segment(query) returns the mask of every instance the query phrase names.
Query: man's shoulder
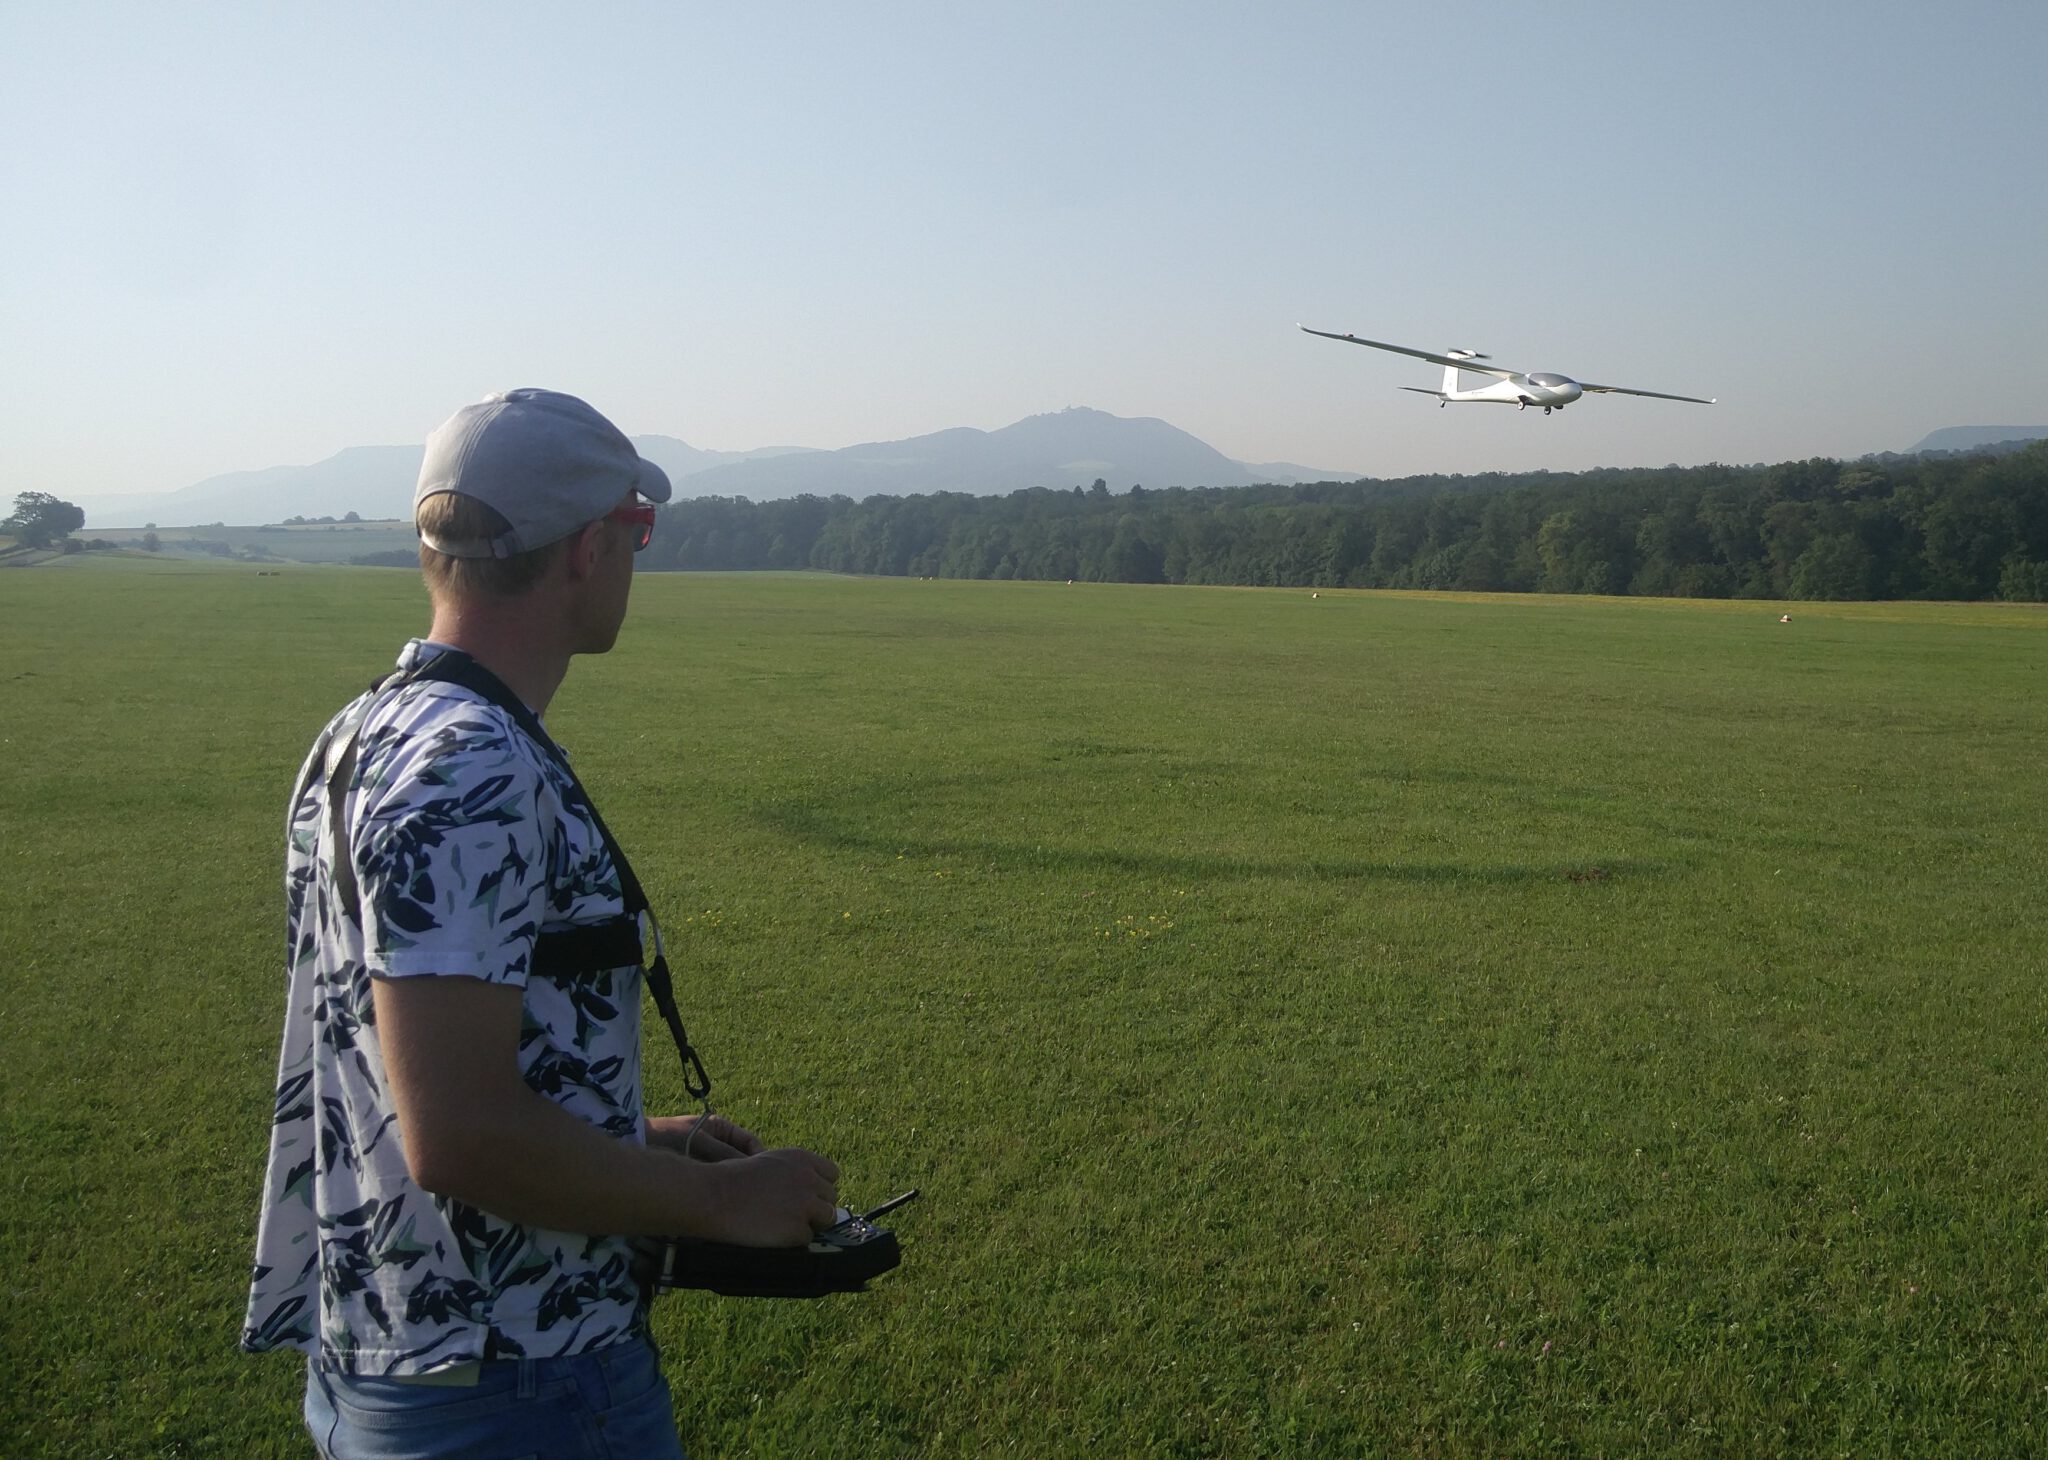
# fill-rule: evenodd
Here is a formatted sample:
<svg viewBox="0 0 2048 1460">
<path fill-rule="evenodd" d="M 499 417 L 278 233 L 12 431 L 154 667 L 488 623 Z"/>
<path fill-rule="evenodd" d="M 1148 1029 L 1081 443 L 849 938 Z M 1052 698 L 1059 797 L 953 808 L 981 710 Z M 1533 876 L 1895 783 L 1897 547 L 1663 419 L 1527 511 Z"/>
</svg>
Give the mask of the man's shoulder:
<svg viewBox="0 0 2048 1460">
<path fill-rule="evenodd" d="M 521 800 L 530 806 L 553 798 L 557 778 L 544 751 L 530 739 L 507 710 L 462 686 L 424 679 L 387 689 L 336 717 L 339 726 L 358 714 L 356 772 L 350 781 L 363 799 L 357 809 L 387 816 L 411 802 L 487 801 L 498 805 Z"/>
<path fill-rule="evenodd" d="M 507 709 L 460 685 L 437 681 L 414 681 L 383 693 L 363 718 L 364 743 L 407 749 L 413 757 L 447 769 L 473 762 L 487 767 L 513 761 L 540 775 L 548 758 Z"/>
</svg>

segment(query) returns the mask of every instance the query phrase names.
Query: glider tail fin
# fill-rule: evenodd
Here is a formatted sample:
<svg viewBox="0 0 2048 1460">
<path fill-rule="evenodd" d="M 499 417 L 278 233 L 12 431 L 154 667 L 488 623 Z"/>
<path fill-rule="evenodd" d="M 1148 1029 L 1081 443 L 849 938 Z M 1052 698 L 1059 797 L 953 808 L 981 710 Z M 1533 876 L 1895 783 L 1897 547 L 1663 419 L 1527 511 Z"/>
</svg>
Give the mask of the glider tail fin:
<svg viewBox="0 0 2048 1460">
<path fill-rule="evenodd" d="M 1453 396 L 1461 390 L 1460 369 L 1454 365 L 1446 365 L 1442 393 L 1443 397 L 1448 398 Z M 1461 348 L 1448 350 L 1447 355 L 1453 359 L 1461 360 L 1466 359 L 1484 360 L 1492 357 L 1475 350 Z"/>
</svg>

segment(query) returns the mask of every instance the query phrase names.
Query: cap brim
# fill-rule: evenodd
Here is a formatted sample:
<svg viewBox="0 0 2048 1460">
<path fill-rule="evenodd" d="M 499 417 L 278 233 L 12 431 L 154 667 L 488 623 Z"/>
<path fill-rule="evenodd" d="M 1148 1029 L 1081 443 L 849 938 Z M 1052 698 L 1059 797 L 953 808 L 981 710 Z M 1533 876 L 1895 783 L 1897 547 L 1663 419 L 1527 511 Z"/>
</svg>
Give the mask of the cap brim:
<svg viewBox="0 0 2048 1460">
<path fill-rule="evenodd" d="M 642 457 L 639 461 L 639 470 L 634 489 L 642 497 L 652 502 L 661 503 L 668 501 L 672 493 L 670 481 L 663 469 Z"/>
</svg>

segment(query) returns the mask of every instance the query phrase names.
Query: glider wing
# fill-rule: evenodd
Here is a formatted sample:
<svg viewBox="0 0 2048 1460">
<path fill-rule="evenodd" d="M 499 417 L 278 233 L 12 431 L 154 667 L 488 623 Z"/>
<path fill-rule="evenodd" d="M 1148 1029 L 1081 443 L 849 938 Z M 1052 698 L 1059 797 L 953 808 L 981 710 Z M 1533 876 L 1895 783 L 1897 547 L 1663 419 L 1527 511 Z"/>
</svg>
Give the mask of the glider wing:
<svg viewBox="0 0 2048 1460">
<path fill-rule="evenodd" d="M 1586 393 L 1617 393 L 1637 396 L 1707 404 L 1717 403 L 1717 398 L 1699 398 L 1626 388 L 1580 382 L 1580 388 Z"/>
<path fill-rule="evenodd" d="M 1513 379 L 1517 372 L 1480 363 L 1476 357 L 1459 357 L 1434 353 L 1366 339 L 1351 334 L 1327 332 L 1298 326 L 1305 332 L 1322 337 L 1410 356 L 1444 366 L 1503 379 Z"/>
</svg>

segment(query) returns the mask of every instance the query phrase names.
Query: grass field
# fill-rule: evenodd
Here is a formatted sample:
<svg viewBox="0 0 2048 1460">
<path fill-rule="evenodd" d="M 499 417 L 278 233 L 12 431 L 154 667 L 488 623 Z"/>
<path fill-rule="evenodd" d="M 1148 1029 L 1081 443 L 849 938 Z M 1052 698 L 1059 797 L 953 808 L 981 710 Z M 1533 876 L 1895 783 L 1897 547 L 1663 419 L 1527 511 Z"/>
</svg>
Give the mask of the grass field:
<svg viewBox="0 0 2048 1460">
<path fill-rule="evenodd" d="M 155 529 L 117 528 L 80 530 L 76 537 L 103 539 L 121 550 L 142 551 L 147 535 L 158 539 L 160 556 L 172 560 L 213 555 L 203 544 L 225 544 L 237 558 L 268 563 L 339 564 L 377 553 L 416 554 L 418 543 L 411 521 L 375 520 L 353 523 L 308 523 L 288 525 L 188 527 Z"/>
<path fill-rule="evenodd" d="M 550 717 L 662 909 L 685 1008 L 726 1110 L 772 1138 L 833 1153 L 852 1202 L 923 1187 L 899 1221 L 907 1261 L 868 1295 L 800 1306 L 676 1295 L 656 1315 L 693 1455 L 2035 1455 L 2048 1448 L 2048 1026 L 2042 930 L 2048 901 L 2048 611 L 2007 605 L 1762 605 L 664 574 L 641 579 L 619 649 L 577 665 Z M 0 1199 L 0 1452 L 9 1456 L 302 1454 L 296 1364 L 236 1353 L 282 1004 L 281 816 L 289 780 L 319 724 L 425 623 L 417 577 L 395 570 L 217 568 L 123 561 L 0 574 L 0 1117 L 7 1173 Z M 656 1106 L 675 1109 L 681 1088 L 658 1037 L 648 1046 Z"/>
</svg>

